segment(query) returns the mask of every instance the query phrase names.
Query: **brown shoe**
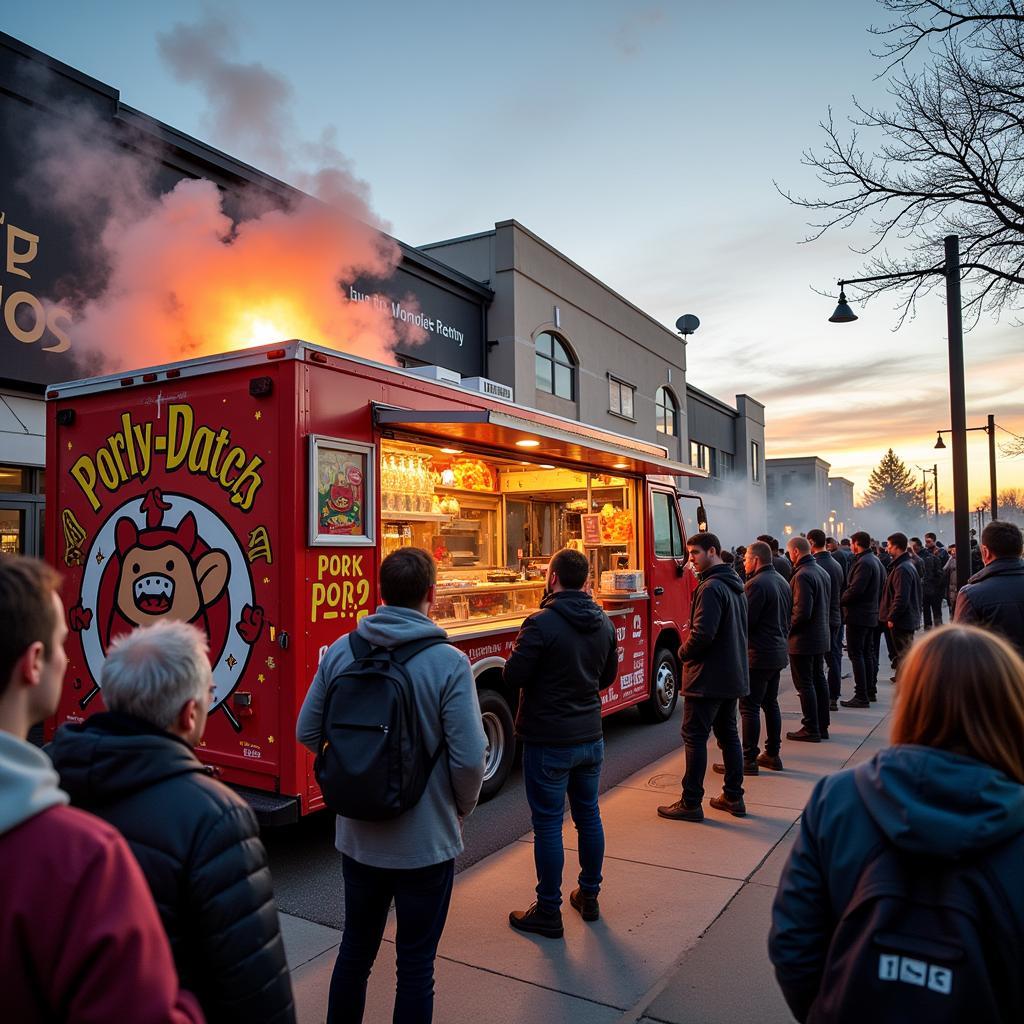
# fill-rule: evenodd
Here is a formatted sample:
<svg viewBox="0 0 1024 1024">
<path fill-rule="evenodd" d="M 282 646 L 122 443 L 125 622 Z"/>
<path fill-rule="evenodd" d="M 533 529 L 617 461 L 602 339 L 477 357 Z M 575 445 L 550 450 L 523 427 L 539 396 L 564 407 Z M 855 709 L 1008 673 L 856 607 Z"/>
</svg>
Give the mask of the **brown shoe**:
<svg viewBox="0 0 1024 1024">
<path fill-rule="evenodd" d="M 746 776 L 755 776 L 759 774 L 758 763 L 751 761 L 744 761 L 743 766 L 743 774 Z M 725 765 L 721 763 L 714 763 L 713 768 L 714 772 L 725 775 Z"/>
<path fill-rule="evenodd" d="M 711 806 L 717 809 L 726 811 L 734 816 L 741 817 L 746 816 L 746 811 L 745 804 L 742 797 L 734 800 L 728 798 L 723 794 L 716 797 L 712 797 L 709 802 Z"/>
<path fill-rule="evenodd" d="M 761 753 L 757 759 L 757 764 L 762 767 L 776 771 L 783 771 L 783 763 L 781 757 L 777 755 L 773 756 L 766 753 Z"/>
<path fill-rule="evenodd" d="M 549 938 L 562 938 L 564 930 L 560 910 L 550 911 L 543 909 L 535 902 L 526 911 L 514 911 L 509 913 L 509 922 L 512 927 L 521 931 L 539 935 Z"/>
<path fill-rule="evenodd" d="M 594 894 L 586 894 L 582 892 L 581 888 L 577 887 L 570 895 L 569 899 L 571 906 L 579 912 L 583 920 L 589 922 L 598 921 L 600 914 L 598 896 Z"/>
<path fill-rule="evenodd" d="M 704 813 L 701 805 L 689 806 L 681 799 L 672 804 L 657 807 L 657 814 L 666 819 L 699 822 L 704 820 Z"/>
</svg>

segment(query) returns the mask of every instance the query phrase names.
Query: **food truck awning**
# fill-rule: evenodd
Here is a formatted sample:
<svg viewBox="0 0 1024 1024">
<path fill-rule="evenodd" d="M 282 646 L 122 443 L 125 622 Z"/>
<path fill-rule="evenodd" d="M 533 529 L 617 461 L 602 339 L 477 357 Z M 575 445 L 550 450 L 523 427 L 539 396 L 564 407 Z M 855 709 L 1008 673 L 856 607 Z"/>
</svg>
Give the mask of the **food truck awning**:
<svg viewBox="0 0 1024 1024">
<path fill-rule="evenodd" d="M 500 449 L 509 455 L 521 459 L 528 456 L 531 461 L 551 461 L 588 464 L 604 470 L 649 475 L 707 477 L 707 471 L 669 459 L 666 450 L 661 446 L 598 430 L 585 433 L 549 419 L 535 420 L 492 409 L 436 410 L 411 410 L 375 405 L 374 414 L 377 426 L 435 438 L 447 444 L 460 443 Z"/>
</svg>

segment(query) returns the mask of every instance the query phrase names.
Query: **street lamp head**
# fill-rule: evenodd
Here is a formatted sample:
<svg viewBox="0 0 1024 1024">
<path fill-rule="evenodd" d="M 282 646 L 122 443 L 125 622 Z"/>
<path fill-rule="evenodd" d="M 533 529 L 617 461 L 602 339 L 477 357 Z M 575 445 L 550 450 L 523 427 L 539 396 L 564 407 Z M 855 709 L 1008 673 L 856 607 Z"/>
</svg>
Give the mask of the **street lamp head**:
<svg viewBox="0 0 1024 1024">
<path fill-rule="evenodd" d="M 945 449 L 946 447 L 941 435 L 940 431 L 937 436 L 937 440 L 934 446 L 935 449 Z"/>
<path fill-rule="evenodd" d="M 845 291 L 841 290 L 839 298 L 839 302 L 833 314 L 829 319 L 829 322 L 836 323 L 847 323 L 855 321 L 858 319 L 848 304 Z"/>
</svg>

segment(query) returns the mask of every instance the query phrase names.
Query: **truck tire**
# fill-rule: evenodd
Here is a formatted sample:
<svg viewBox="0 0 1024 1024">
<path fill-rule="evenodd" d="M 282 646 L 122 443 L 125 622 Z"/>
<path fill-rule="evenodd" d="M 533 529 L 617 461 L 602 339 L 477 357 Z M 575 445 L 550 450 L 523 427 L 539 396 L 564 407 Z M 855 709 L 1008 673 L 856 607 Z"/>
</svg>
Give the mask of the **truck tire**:
<svg viewBox="0 0 1024 1024">
<path fill-rule="evenodd" d="M 485 771 L 480 800 L 490 799 L 502 788 L 512 768 L 516 749 L 513 718 L 508 704 L 500 693 L 489 689 L 480 689 L 478 693 L 482 722 L 488 744 L 485 762 Z"/>
<path fill-rule="evenodd" d="M 655 653 L 652 667 L 651 698 L 638 705 L 640 716 L 645 722 L 652 723 L 664 722 L 671 717 L 675 709 L 679 693 L 679 671 L 675 656 L 668 648 L 659 648 Z"/>
</svg>

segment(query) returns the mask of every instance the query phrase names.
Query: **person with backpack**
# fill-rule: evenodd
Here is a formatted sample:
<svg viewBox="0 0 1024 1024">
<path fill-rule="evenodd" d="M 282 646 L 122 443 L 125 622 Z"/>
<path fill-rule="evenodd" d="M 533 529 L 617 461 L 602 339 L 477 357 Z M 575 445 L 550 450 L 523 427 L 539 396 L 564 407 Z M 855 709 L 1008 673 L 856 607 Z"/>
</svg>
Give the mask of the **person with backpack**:
<svg viewBox="0 0 1024 1024">
<path fill-rule="evenodd" d="M 1019 882 L 1024 851 L 1024 662 L 1005 640 L 972 626 L 951 625 L 930 630 L 908 653 L 902 665 L 891 734 L 892 745 L 870 761 L 819 780 L 808 801 L 774 901 L 769 951 L 783 995 L 797 1020 L 823 1024 L 906 1022 L 1007 1024 L 1024 1019 L 1024 981 L 1019 967 L 1024 931 L 1024 889 Z"/>
<path fill-rule="evenodd" d="M 342 856 L 345 908 L 344 930 L 330 985 L 327 1019 L 330 1024 L 357 1024 L 362 1021 L 369 973 L 378 952 L 392 900 L 395 904 L 397 975 L 394 1022 L 432 1021 L 436 951 L 446 920 L 453 885 L 455 857 L 463 850 L 462 821 L 475 808 L 483 780 L 486 744 L 474 681 L 467 656 L 447 643 L 447 634 L 427 616 L 435 597 L 436 564 L 429 552 L 408 546 L 390 554 L 379 565 L 379 593 L 383 603 L 326 651 L 298 716 L 296 738 L 317 755 L 316 775 L 329 807 L 337 812 L 336 845 Z"/>
<path fill-rule="evenodd" d="M 537 875 L 536 900 L 527 910 L 509 913 L 510 927 L 549 938 L 562 938 L 561 887 L 564 858 L 562 831 L 565 800 L 568 794 L 571 815 L 578 832 L 579 885 L 570 895 L 570 904 L 587 922 L 599 920 L 599 895 L 604 854 L 604 833 L 597 799 L 604 751 L 600 693 L 615 682 L 619 668 L 615 630 L 609 618 L 586 590 L 591 568 L 585 555 L 567 547 L 555 553 L 549 564 L 545 597 L 539 610 L 524 621 L 502 675 L 506 687 L 520 694 L 515 733 L 523 745 L 523 775 L 534 831 L 534 856 Z"/>
</svg>

